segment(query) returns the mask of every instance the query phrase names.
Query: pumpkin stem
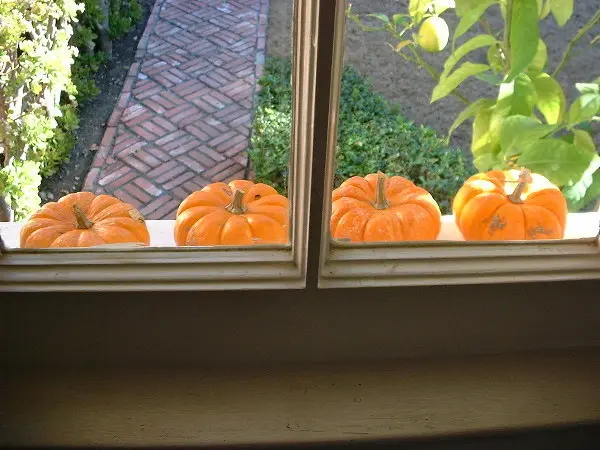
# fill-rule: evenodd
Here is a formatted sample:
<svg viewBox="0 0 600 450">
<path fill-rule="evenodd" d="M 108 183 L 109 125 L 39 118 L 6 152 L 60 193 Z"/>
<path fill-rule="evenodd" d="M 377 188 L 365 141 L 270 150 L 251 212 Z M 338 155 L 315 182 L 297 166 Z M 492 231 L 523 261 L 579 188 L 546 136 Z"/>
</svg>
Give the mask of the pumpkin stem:
<svg viewBox="0 0 600 450">
<path fill-rule="evenodd" d="M 518 204 L 524 203 L 521 197 L 523 192 L 526 188 L 528 184 L 532 182 L 531 174 L 530 169 L 522 168 L 519 176 L 518 183 L 512 194 L 509 195 L 508 198 L 511 202 Z"/>
<path fill-rule="evenodd" d="M 83 211 L 78 205 L 74 204 L 73 203 L 72 207 L 77 223 L 77 228 L 80 229 L 88 229 L 92 227 L 94 223 L 91 221 L 89 219 Z"/>
<path fill-rule="evenodd" d="M 239 189 L 235 189 L 232 202 L 227 206 L 226 205 L 226 210 L 233 214 L 242 214 L 246 212 L 246 209 L 242 202 L 245 192 Z"/>
<path fill-rule="evenodd" d="M 390 206 L 385 194 L 385 187 L 386 177 L 384 173 L 378 171 L 377 178 L 375 194 L 375 198 L 374 207 L 379 210 L 383 210 L 388 208 Z"/>
</svg>

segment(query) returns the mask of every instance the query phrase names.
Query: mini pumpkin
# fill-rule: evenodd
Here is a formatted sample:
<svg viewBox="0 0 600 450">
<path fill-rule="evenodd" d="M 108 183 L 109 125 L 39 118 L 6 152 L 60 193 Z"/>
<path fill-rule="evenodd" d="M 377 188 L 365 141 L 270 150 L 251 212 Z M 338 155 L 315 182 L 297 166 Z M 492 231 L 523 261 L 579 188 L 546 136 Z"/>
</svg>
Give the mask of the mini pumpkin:
<svg viewBox="0 0 600 450">
<path fill-rule="evenodd" d="M 220 182 L 210 184 L 188 196 L 180 205 L 177 212 L 174 234 L 175 241 L 178 246 L 246 245 L 259 244 L 287 243 L 289 230 L 289 203 L 287 198 L 279 194 L 273 187 L 260 183 L 255 184 L 247 180 L 235 180 L 228 184 Z"/>
<path fill-rule="evenodd" d="M 382 172 L 361 177 L 355 176 L 343 182 L 332 194 L 331 234 L 334 239 L 347 240 L 353 242 L 436 240 L 441 228 L 441 215 L 438 204 L 426 190 L 417 186 L 407 179 L 400 176 L 386 177 Z"/>
<path fill-rule="evenodd" d="M 563 237 L 568 213 L 566 200 L 560 190 L 542 175 L 534 173 L 525 168 L 520 170 L 515 169 L 506 171 L 496 170 L 474 175 L 467 180 L 458 192 L 453 202 L 453 208 L 456 224 L 466 240 L 525 240 L 558 239 Z"/>
<path fill-rule="evenodd" d="M 32 215 L 22 229 L 20 236 L 20 247 L 27 248 L 89 247 L 110 244 L 133 243 L 147 245 L 151 242 L 144 218 L 134 207 L 112 196 L 106 195 L 98 195 L 88 192 L 80 192 L 66 195 L 57 202 L 50 202 L 46 204 L 37 212 Z"/>
</svg>

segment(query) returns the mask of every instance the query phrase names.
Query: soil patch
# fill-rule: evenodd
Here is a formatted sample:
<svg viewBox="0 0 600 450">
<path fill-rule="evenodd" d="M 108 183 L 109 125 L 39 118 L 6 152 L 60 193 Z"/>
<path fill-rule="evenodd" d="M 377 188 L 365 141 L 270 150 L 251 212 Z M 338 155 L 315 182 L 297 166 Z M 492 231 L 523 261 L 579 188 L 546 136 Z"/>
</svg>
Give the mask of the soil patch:
<svg viewBox="0 0 600 450">
<path fill-rule="evenodd" d="M 363 32 L 355 23 L 347 22 L 345 41 L 345 62 L 354 66 L 363 74 L 372 78 L 374 88 L 391 102 L 399 104 L 401 113 L 410 120 L 433 127 L 441 136 L 445 136 L 457 113 L 464 108 L 464 104 L 452 95 L 432 105 L 428 102 L 435 84 L 425 70 L 417 68 L 394 53 L 387 44 L 389 39 L 387 34 L 378 32 Z M 553 70 L 560 60 L 569 40 L 577 31 L 598 9 L 598 0 L 580 0 L 575 3 L 574 14 L 564 28 L 559 28 L 552 17 L 543 21 L 541 34 L 548 48 L 548 64 Z M 575 82 L 591 81 L 600 75 L 600 45 L 589 48 L 589 40 L 600 32 L 596 26 L 571 53 L 572 57 L 558 78 L 571 101 L 577 93 L 574 87 Z M 292 14 L 292 0 L 271 0 L 268 26 L 267 55 L 284 57 L 289 56 L 291 47 L 290 29 Z M 353 10 L 358 13 L 406 13 L 408 0 L 356 0 L 351 2 Z M 489 85 L 476 80 L 462 84 L 461 91 L 471 100 L 483 97 L 493 97 L 497 92 Z M 470 160 L 470 148 L 471 127 L 465 124 L 453 134 L 452 145 L 460 147 Z M 450 52 L 449 48 L 439 54 L 429 56 L 428 61 L 439 69 Z M 501 17 L 499 9 L 492 7 L 489 11 L 493 13 L 489 21 L 495 28 L 499 28 Z M 455 29 L 457 21 L 451 20 L 454 14 L 444 14 L 451 30 Z M 486 63 L 485 53 L 475 54 L 481 63 Z M 481 31 L 474 29 L 466 38 Z"/>
<path fill-rule="evenodd" d="M 43 180 L 40 189 L 40 196 L 43 202 L 56 200 L 69 193 L 80 191 L 86 176 L 92 163 L 97 149 L 103 137 L 107 122 L 115 107 L 129 69 L 134 60 L 139 40 L 143 33 L 155 0 L 139 0 L 143 10 L 143 16 L 132 31 L 120 40 L 113 42 L 113 59 L 98 71 L 95 76 L 96 83 L 101 92 L 95 99 L 87 102 L 79 108 L 80 125 L 77 131 L 77 143 L 71 153 L 69 161 L 64 162 L 56 174 Z"/>
</svg>

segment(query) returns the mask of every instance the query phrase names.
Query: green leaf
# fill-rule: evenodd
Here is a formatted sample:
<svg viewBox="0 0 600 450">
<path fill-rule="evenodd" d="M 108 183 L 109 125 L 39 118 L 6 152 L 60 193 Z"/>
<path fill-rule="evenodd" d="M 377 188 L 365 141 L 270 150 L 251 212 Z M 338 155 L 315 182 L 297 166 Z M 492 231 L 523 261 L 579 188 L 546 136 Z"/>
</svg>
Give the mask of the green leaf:
<svg viewBox="0 0 600 450">
<path fill-rule="evenodd" d="M 543 138 L 557 129 L 557 125 L 547 125 L 539 123 L 535 118 L 519 115 L 515 115 L 506 118 L 501 126 L 500 137 L 500 144 L 505 157 L 511 157 L 524 151 L 525 148 Z"/>
<path fill-rule="evenodd" d="M 455 41 L 473 26 L 481 17 L 486 10 L 493 4 L 497 3 L 497 0 L 464 0 L 460 1 L 456 0 L 456 7 L 457 15 L 461 18 L 455 31 L 454 40 Z"/>
<path fill-rule="evenodd" d="M 434 0 L 431 2 L 435 13 L 436 14 L 438 15 L 449 9 L 455 8 L 455 1 L 453 0 Z"/>
<path fill-rule="evenodd" d="M 476 64 L 468 62 L 464 62 L 459 68 L 446 78 L 440 81 L 433 90 L 431 103 L 443 98 L 448 95 L 462 83 L 466 78 L 489 70 L 491 68 L 486 64 Z"/>
<path fill-rule="evenodd" d="M 596 147 L 593 140 L 591 136 L 587 131 L 579 129 L 574 129 L 573 132 L 574 137 L 573 142 L 576 146 L 580 147 L 585 148 L 593 152 L 596 152 Z"/>
<path fill-rule="evenodd" d="M 513 0 L 512 9 L 509 41 L 510 49 L 510 72 L 506 80 L 508 82 L 514 80 L 517 75 L 525 70 L 534 58 L 537 52 L 539 37 L 539 33 L 536 0 Z"/>
<path fill-rule="evenodd" d="M 537 92 L 530 78 L 526 74 L 522 73 L 514 79 L 514 90 L 512 96 L 512 106 L 510 111 L 510 115 L 521 115 L 530 116 L 533 112 L 533 110 L 537 102 Z"/>
<path fill-rule="evenodd" d="M 544 3 L 542 8 L 538 15 L 540 19 L 544 19 L 548 16 L 551 11 L 551 7 L 550 2 L 549 0 L 546 0 Z"/>
<path fill-rule="evenodd" d="M 582 95 L 574 101 L 569 110 L 568 117 L 568 122 L 570 126 L 574 125 L 578 123 L 592 119 L 600 110 L 600 94 L 586 94 L 588 93 Z"/>
<path fill-rule="evenodd" d="M 535 87 L 537 95 L 537 101 L 536 106 L 549 124 L 555 124 L 562 121 L 566 110 L 566 97 L 559 83 L 547 74 L 543 73 L 532 79 L 533 84 Z"/>
<path fill-rule="evenodd" d="M 454 131 L 466 120 L 470 118 L 475 116 L 482 108 L 488 108 L 493 105 L 496 101 L 490 99 L 486 99 L 480 98 L 466 107 L 457 117 L 451 126 L 448 133 L 447 142 L 449 142 L 451 136 Z"/>
<path fill-rule="evenodd" d="M 428 6 L 431 2 L 431 0 L 410 0 L 409 5 L 409 14 L 413 19 L 416 24 L 420 23 L 426 11 Z"/>
<path fill-rule="evenodd" d="M 582 94 L 600 94 L 600 85 L 596 83 L 576 83 L 575 86 L 578 91 Z"/>
<path fill-rule="evenodd" d="M 564 26 L 571 16 L 573 12 L 573 0 L 548 0 L 550 7 L 552 13 L 557 23 L 560 27 Z"/>
<path fill-rule="evenodd" d="M 485 34 L 483 35 L 478 35 L 472 38 L 456 49 L 444 64 L 444 69 L 440 77 L 441 79 L 445 79 L 458 62 L 461 59 L 470 52 L 482 47 L 490 46 L 496 42 L 496 39 L 490 35 Z"/>
<path fill-rule="evenodd" d="M 408 16 L 404 14 L 395 14 L 392 16 L 392 20 L 393 24 L 397 27 L 399 25 L 405 25 L 407 22 L 407 18 Z"/>
<path fill-rule="evenodd" d="M 500 49 L 500 45 L 493 45 L 488 48 L 487 54 L 487 59 L 488 63 L 494 72 L 503 74 L 504 69 L 503 60 Z"/>
<path fill-rule="evenodd" d="M 389 24 L 390 21 L 388 16 L 384 14 L 380 13 L 370 13 L 372 14 L 367 14 L 367 17 L 372 17 L 377 19 L 385 23 L 385 24 Z"/>
<path fill-rule="evenodd" d="M 596 159 L 594 159 L 580 180 L 571 186 L 565 187 L 561 190 L 567 201 L 569 212 L 575 212 L 586 206 L 586 205 L 600 196 L 600 173 L 598 169 L 600 166 L 600 157 Z"/>
<path fill-rule="evenodd" d="M 492 153 L 486 153 L 475 157 L 473 163 L 479 172 L 485 172 L 493 169 L 503 165 L 502 161 L 501 161 Z"/>
<path fill-rule="evenodd" d="M 547 52 L 547 47 L 543 40 L 539 39 L 538 45 L 536 53 L 533 59 L 527 68 L 528 72 L 538 73 L 542 72 L 547 62 L 548 55 Z"/>
<path fill-rule="evenodd" d="M 543 175 L 559 187 L 577 183 L 588 169 L 600 157 L 594 152 L 563 141 L 559 139 L 542 139 L 526 148 L 518 160 L 518 164 Z"/>
<path fill-rule="evenodd" d="M 395 49 L 396 52 L 400 52 L 403 48 L 413 43 L 412 42 L 411 40 L 400 41 L 396 46 Z"/>
</svg>

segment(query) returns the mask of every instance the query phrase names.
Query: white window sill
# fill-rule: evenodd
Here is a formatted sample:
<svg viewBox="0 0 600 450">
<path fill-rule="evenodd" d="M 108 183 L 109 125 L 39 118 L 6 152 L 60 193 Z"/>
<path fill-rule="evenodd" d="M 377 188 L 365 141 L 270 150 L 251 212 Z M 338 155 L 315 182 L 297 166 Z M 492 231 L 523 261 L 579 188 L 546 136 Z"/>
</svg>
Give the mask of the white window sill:
<svg viewBox="0 0 600 450">
<path fill-rule="evenodd" d="M 600 212 L 589 212 L 587 213 L 572 213 L 568 215 L 567 225 L 564 240 L 573 239 L 592 238 L 598 235 L 600 220 Z M 151 247 L 176 247 L 173 236 L 174 220 L 147 220 L 147 224 L 151 238 Z M 23 222 L 8 223 L 0 222 L 0 234 L 7 248 L 12 249 L 19 248 L 19 235 Z M 456 226 L 452 215 L 447 215 L 442 217 L 442 229 L 437 240 L 446 241 L 464 241 L 464 239 Z"/>
</svg>

